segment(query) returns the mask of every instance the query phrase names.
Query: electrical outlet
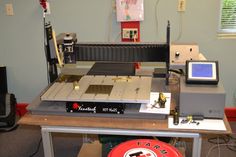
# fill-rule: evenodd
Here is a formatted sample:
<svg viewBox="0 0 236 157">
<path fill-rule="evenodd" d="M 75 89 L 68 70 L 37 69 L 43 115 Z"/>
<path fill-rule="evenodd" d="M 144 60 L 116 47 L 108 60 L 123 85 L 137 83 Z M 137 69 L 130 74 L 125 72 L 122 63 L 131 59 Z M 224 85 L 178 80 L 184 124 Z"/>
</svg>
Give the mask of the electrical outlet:
<svg viewBox="0 0 236 157">
<path fill-rule="evenodd" d="M 180 12 L 184 12 L 186 8 L 186 0 L 178 0 L 178 11 Z"/>
<path fill-rule="evenodd" d="M 137 40 L 138 36 L 138 29 L 136 28 L 124 28 L 122 31 L 122 38 L 125 39 L 132 39 L 136 38 Z"/>
<path fill-rule="evenodd" d="M 112 0 L 112 12 L 114 12 L 115 14 L 116 10 L 116 0 Z"/>
<path fill-rule="evenodd" d="M 6 15 L 11 16 L 15 15 L 14 14 L 13 10 L 13 6 L 10 2 L 9 4 L 5 4 Z"/>
</svg>

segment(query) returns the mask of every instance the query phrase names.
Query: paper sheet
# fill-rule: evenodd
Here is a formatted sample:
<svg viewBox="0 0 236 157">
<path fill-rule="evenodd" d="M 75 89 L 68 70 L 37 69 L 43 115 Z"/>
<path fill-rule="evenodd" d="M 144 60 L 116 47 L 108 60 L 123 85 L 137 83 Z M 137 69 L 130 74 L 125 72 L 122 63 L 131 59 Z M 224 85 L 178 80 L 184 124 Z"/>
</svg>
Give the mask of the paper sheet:
<svg viewBox="0 0 236 157">
<path fill-rule="evenodd" d="M 200 123 L 197 126 L 197 123 L 188 123 L 190 122 L 183 124 L 182 125 L 181 121 L 186 118 L 183 117 L 180 117 L 179 119 L 179 123 L 178 125 L 174 125 L 173 122 L 173 117 L 169 117 L 168 120 L 168 128 L 179 129 L 191 129 L 208 130 L 213 130 L 226 131 L 226 126 L 225 128 L 224 122 L 223 120 L 215 119 L 206 119 L 197 121 L 197 120 L 195 121 Z"/>
<path fill-rule="evenodd" d="M 143 21 L 144 19 L 144 1 L 142 0 L 116 0 L 116 7 L 117 17 L 117 21 Z"/>
<path fill-rule="evenodd" d="M 154 102 L 157 101 L 159 97 L 159 92 L 151 92 L 150 95 L 150 103 L 148 104 L 142 104 L 140 108 L 139 112 L 146 113 L 164 114 L 165 114 L 169 115 L 170 113 L 170 107 L 171 97 L 171 93 L 163 93 L 166 98 L 165 108 L 160 108 L 158 104 L 156 105 L 152 105 L 156 103 Z"/>
</svg>

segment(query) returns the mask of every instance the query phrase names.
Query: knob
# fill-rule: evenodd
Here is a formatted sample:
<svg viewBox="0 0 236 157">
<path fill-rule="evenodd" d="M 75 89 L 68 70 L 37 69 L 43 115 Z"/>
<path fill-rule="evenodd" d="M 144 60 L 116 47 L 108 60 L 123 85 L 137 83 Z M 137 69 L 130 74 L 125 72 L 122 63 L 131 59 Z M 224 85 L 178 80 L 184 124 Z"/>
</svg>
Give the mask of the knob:
<svg viewBox="0 0 236 157">
<path fill-rule="evenodd" d="M 179 57 L 180 56 L 180 52 L 178 51 L 175 52 L 175 57 Z"/>
</svg>

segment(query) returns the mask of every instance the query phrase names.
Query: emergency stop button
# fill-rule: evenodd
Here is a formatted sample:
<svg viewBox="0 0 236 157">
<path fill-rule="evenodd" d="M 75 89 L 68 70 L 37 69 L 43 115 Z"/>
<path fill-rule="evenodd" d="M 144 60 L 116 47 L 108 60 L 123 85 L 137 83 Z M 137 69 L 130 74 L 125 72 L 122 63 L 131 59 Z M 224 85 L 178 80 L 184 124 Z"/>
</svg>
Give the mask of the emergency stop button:
<svg viewBox="0 0 236 157">
<path fill-rule="evenodd" d="M 73 103 L 72 107 L 75 111 L 76 110 L 79 108 L 79 104 L 77 103 Z"/>
<path fill-rule="evenodd" d="M 108 157 L 164 157 L 162 156 L 169 157 L 182 157 L 182 154 L 174 147 L 166 143 L 162 142 L 158 140 L 144 139 L 140 139 L 136 140 L 131 140 L 120 144 L 115 147 L 109 152 Z"/>
</svg>

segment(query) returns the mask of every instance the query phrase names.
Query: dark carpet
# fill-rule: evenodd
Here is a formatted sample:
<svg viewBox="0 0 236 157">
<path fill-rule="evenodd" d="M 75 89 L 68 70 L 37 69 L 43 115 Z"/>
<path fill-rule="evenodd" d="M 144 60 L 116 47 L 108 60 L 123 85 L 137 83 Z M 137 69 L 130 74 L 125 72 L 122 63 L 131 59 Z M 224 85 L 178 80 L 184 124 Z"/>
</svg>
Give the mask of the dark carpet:
<svg viewBox="0 0 236 157">
<path fill-rule="evenodd" d="M 41 136 L 40 127 L 34 126 L 27 126 L 19 126 L 14 130 L 7 132 L 0 132 L 0 157 L 44 157 L 42 142 L 40 143 Z M 76 157 L 83 142 L 82 135 L 76 134 L 65 134 L 53 133 L 53 142 L 55 157 Z M 202 152 L 202 157 L 206 157 L 210 150 L 212 150 L 208 157 L 225 157 L 223 156 L 232 157 L 236 157 L 236 146 L 233 147 L 232 147 L 235 151 L 228 149 L 225 145 L 220 146 L 216 146 L 216 144 L 209 143 L 207 139 L 217 137 L 217 135 L 213 135 L 209 136 L 203 135 Z M 191 156 L 191 150 L 192 140 L 188 139 L 180 139 L 186 142 L 186 157 Z M 236 128 L 236 122 L 230 124 L 233 131 L 232 137 L 235 138 Z M 230 143 L 236 145 L 236 139 L 230 141 Z M 38 145 L 39 145 L 39 149 L 37 150 Z"/>
</svg>

